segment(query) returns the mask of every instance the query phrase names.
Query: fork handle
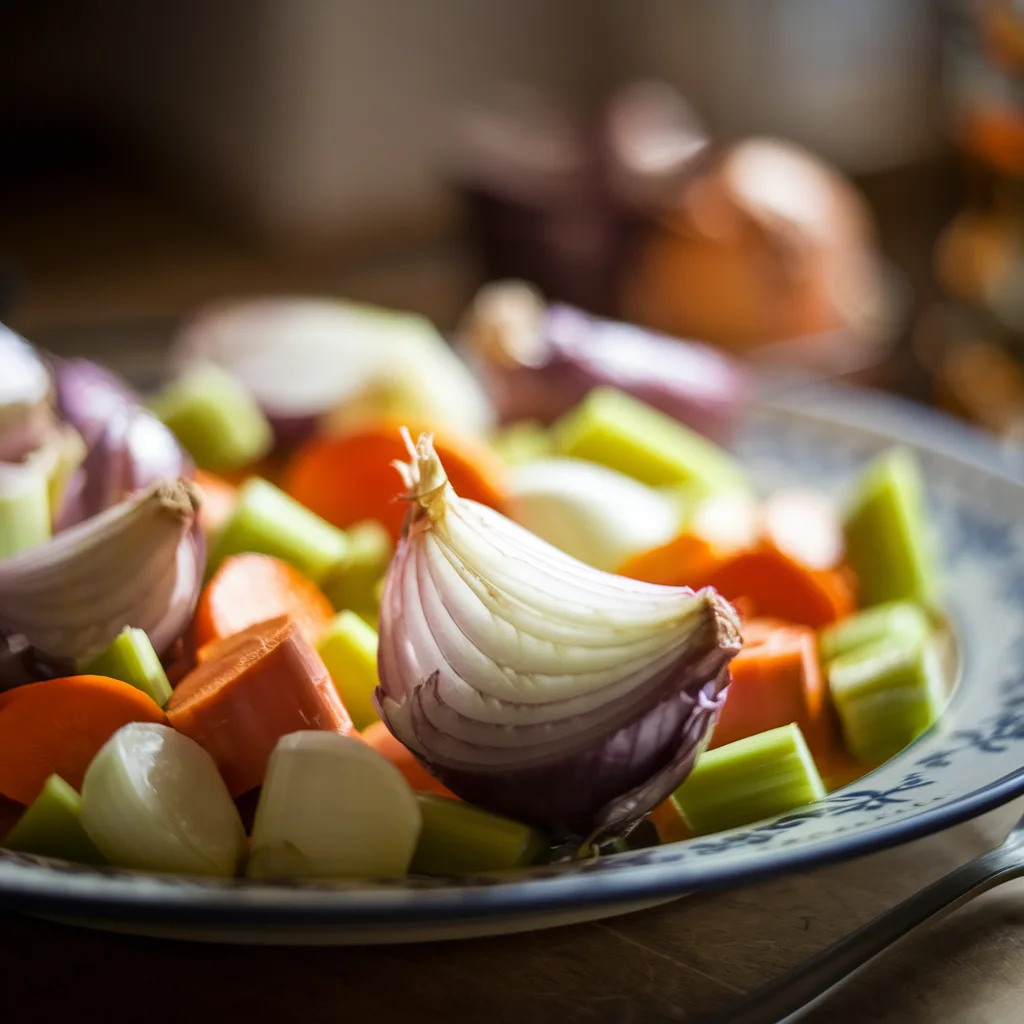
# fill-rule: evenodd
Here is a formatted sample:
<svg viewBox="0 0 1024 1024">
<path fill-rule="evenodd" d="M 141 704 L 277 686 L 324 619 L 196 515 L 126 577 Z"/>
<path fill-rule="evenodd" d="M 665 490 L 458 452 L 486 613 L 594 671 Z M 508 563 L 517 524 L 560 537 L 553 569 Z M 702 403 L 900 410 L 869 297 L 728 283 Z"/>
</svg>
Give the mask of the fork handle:
<svg viewBox="0 0 1024 1024">
<path fill-rule="evenodd" d="M 999 847 L 954 870 L 791 970 L 739 999 L 720 1013 L 706 1020 L 704 1024 L 779 1024 L 794 1021 L 838 985 L 846 980 L 875 957 L 918 927 L 947 915 L 975 897 L 1004 882 L 1024 875 L 1024 858 L 1018 850 Z"/>
</svg>

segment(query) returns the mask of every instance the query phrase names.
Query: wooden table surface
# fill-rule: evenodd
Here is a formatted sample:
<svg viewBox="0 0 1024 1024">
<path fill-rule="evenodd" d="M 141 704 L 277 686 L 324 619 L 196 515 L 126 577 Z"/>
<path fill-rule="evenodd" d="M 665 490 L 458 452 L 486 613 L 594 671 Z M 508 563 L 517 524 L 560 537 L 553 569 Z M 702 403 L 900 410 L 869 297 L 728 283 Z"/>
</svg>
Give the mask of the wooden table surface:
<svg viewBox="0 0 1024 1024">
<path fill-rule="evenodd" d="M 78 1019 L 141 1020 L 153 1023 L 215 1021 L 406 1024 L 458 1021 L 618 1024 L 696 1020 L 815 952 L 921 886 L 994 844 L 1024 810 L 1023 800 L 954 830 L 853 862 L 725 893 L 690 897 L 662 907 L 600 922 L 506 937 L 433 944 L 357 948 L 237 947 L 122 937 L 0 913 L 0 1017 L 12 1021 L 69 1021 Z M 1009 883 L 909 939 L 861 973 L 806 1018 L 812 1024 L 1015 1024 L 1024 1018 L 1024 885 Z"/>
</svg>

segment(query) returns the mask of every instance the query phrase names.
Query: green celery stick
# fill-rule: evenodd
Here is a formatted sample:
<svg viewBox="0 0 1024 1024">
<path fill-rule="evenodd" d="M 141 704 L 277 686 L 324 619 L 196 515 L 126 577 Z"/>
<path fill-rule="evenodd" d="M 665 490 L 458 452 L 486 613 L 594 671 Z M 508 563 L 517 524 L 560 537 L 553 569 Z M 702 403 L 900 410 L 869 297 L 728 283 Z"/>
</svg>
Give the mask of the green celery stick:
<svg viewBox="0 0 1024 1024">
<path fill-rule="evenodd" d="M 8 834 L 3 844 L 7 849 L 92 864 L 104 863 L 105 859 L 86 834 L 80 819 L 81 797 L 61 776 L 53 774 L 47 780 L 38 796 Z"/>
<path fill-rule="evenodd" d="M 126 682 L 150 696 L 160 707 L 164 707 L 171 696 L 172 689 L 159 659 L 145 631 L 129 626 L 121 632 L 104 652 L 91 661 L 83 670 L 89 674 L 100 675 Z"/>
<path fill-rule="evenodd" d="M 941 715 L 947 696 L 939 658 L 933 642 L 917 638 L 891 637 L 835 657 L 827 666 L 828 684 L 847 747 L 852 755 L 863 764 L 872 766 L 880 764 L 900 751 L 927 729 Z"/>
<path fill-rule="evenodd" d="M 47 541 L 51 536 L 51 514 L 48 475 L 39 467 L 27 464 L 0 464 L 0 559 L 11 557 Z"/>
<path fill-rule="evenodd" d="M 695 834 L 705 834 L 740 826 L 802 806 L 825 796 L 826 790 L 799 727 L 791 724 L 745 738 L 702 754 L 692 772 L 671 797 Z"/>
<path fill-rule="evenodd" d="M 926 612 L 917 604 L 905 601 L 876 605 L 821 631 L 819 638 L 819 651 L 821 662 L 826 663 L 839 656 L 890 638 L 895 639 L 900 638 L 910 642 L 922 641 L 930 634 L 930 623 Z"/>
<path fill-rule="evenodd" d="M 348 543 L 345 533 L 327 522 L 275 486 L 260 478 L 252 477 L 240 488 L 234 512 L 214 542 L 208 562 L 207 575 L 211 575 L 227 556 L 244 552 L 255 552 L 275 556 L 289 563 L 312 580 L 319 582 L 332 567 L 342 562 L 347 553 Z"/>
<path fill-rule="evenodd" d="M 385 573 L 393 552 L 393 544 L 387 531 L 377 520 L 367 520 L 352 525 L 345 531 L 348 539 L 347 553 L 340 563 L 333 567 L 321 583 L 321 588 L 337 610 L 352 609 L 365 617 L 376 615 L 379 605 L 374 588 Z"/>
<path fill-rule="evenodd" d="M 513 820 L 490 813 L 463 802 L 429 794 L 417 793 L 422 815 L 422 827 L 410 871 L 421 874 L 453 875 L 504 870 L 527 866 L 536 862 L 550 846 L 547 840 L 536 830 Z"/>
<path fill-rule="evenodd" d="M 519 465 L 554 455 L 551 433 L 541 423 L 534 421 L 520 421 L 498 431 L 491 439 L 491 446 L 507 465 Z"/>
<path fill-rule="evenodd" d="M 749 489 L 747 477 L 737 461 L 728 453 L 699 434 L 642 402 L 614 388 L 594 389 L 578 406 L 564 415 L 552 428 L 555 447 L 560 454 L 591 460 L 620 471 L 652 486 L 685 486 L 696 494 L 709 494 L 724 490 Z"/>
<path fill-rule="evenodd" d="M 378 634 L 362 617 L 348 609 L 339 613 L 324 632 L 318 644 L 318 651 L 326 666 L 337 690 L 357 729 L 362 730 L 380 719 L 371 699 L 378 684 L 377 661 Z"/>
<path fill-rule="evenodd" d="M 867 467 L 857 484 L 845 518 L 847 561 L 858 577 L 860 604 L 870 606 L 890 601 L 909 600 L 929 604 L 933 598 L 936 585 L 935 561 L 930 528 L 927 521 L 923 485 L 917 460 L 909 450 L 895 448 L 884 453 Z"/>
<path fill-rule="evenodd" d="M 259 459 L 270 450 L 273 440 L 272 428 L 253 398 L 239 381 L 214 364 L 197 364 L 167 386 L 152 402 L 152 409 L 174 433 L 200 467 L 217 472 L 238 468 Z"/>
</svg>

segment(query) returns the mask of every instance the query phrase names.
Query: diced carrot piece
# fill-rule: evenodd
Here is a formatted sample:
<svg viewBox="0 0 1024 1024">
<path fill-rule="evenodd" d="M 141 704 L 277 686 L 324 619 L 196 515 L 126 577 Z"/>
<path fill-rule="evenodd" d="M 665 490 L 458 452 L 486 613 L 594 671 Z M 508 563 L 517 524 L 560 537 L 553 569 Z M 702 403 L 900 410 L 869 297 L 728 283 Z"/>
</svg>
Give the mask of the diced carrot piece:
<svg viewBox="0 0 1024 1024">
<path fill-rule="evenodd" d="M 441 784 L 390 731 L 384 722 L 375 722 L 362 731 L 361 736 L 364 741 L 398 768 L 414 790 L 457 799 L 454 794 Z"/>
<path fill-rule="evenodd" d="M 724 559 L 707 540 L 693 533 L 682 533 L 663 545 L 632 556 L 619 567 L 618 574 L 646 582 L 672 586 L 692 586 L 691 580 L 701 580 L 710 575 L 723 563 Z"/>
<path fill-rule="evenodd" d="M 253 626 L 225 642 L 216 655 L 195 668 L 176 688 L 166 709 L 171 725 L 203 746 L 214 758 L 234 798 L 262 783 L 268 759 L 279 738 L 291 732 L 314 729 L 353 733 L 352 723 L 317 652 L 290 618 L 282 616 Z"/>
<path fill-rule="evenodd" d="M 206 537 L 212 536 L 224 525 L 231 516 L 237 503 L 238 489 L 226 480 L 212 473 L 196 469 L 194 479 L 200 490 L 201 503 L 199 513 L 199 524 Z"/>
<path fill-rule="evenodd" d="M 655 828 L 662 843 L 668 843 L 680 841 L 691 838 L 693 834 L 675 803 L 670 799 L 666 799 L 652 810 L 648 816 Z"/>
</svg>

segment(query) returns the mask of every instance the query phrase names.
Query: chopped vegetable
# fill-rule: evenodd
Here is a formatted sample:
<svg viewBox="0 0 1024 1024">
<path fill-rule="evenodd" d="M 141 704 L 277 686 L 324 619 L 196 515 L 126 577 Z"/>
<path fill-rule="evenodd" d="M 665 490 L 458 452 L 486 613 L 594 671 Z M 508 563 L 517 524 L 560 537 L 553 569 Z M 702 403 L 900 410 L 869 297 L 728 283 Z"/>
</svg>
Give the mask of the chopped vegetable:
<svg viewBox="0 0 1024 1024">
<path fill-rule="evenodd" d="M 347 528 L 348 549 L 344 559 L 330 571 L 320 585 L 337 611 L 349 609 L 366 616 L 376 616 L 380 601 L 374 590 L 383 577 L 393 553 L 394 545 L 388 532 L 379 522 L 368 520 Z"/>
<path fill-rule="evenodd" d="M 257 624 L 282 615 L 289 616 L 307 640 L 314 646 L 335 615 L 330 602 L 317 586 L 287 563 L 267 555 L 251 553 L 231 556 L 223 562 L 201 594 L 192 628 L 192 638 L 196 649 L 234 635 Z"/>
<path fill-rule="evenodd" d="M 203 470 L 196 470 L 194 481 L 200 493 L 201 501 L 199 512 L 199 522 L 204 535 L 212 542 L 231 518 L 238 501 L 238 488 L 223 478 Z"/>
<path fill-rule="evenodd" d="M 77 791 L 58 775 L 53 773 L 45 782 L 39 794 L 4 839 L 3 844 L 7 849 L 90 864 L 104 863 L 104 857 L 87 835 L 81 821 L 81 799 Z"/>
<path fill-rule="evenodd" d="M 396 541 L 401 532 L 406 508 L 397 500 L 400 485 L 391 464 L 407 456 L 396 422 L 388 421 L 342 435 L 316 438 L 302 447 L 288 463 L 284 476 L 285 489 L 297 500 L 334 525 L 344 527 L 369 519 L 380 521 Z M 502 510 L 507 507 L 508 497 L 504 466 L 495 454 L 483 445 L 464 438 L 437 434 L 434 439 L 435 447 L 444 461 L 454 487 L 466 498 Z"/>
<path fill-rule="evenodd" d="M 292 621 L 283 617 L 253 626 L 226 642 L 223 650 L 196 667 L 175 689 L 166 711 L 172 726 L 195 740 L 212 755 L 234 797 L 262 783 L 270 753 L 281 736 L 302 729 L 320 729 L 346 733 L 352 730 L 350 718 L 339 698 L 321 658 Z"/>
<path fill-rule="evenodd" d="M 455 798 L 453 794 L 425 768 L 410 750 L 394 736 L 386 724 L 381 721 L 377 721 L 361 732 L 361 739 L 397 767 L 415 791 Z"/>
<path fill-rule="evenodd" d="M 134 723 L 118 730 L 98 753 L 86 772 L 82 788 L 81 817 L 87 834 L 111 863 L 124 867 L 163 872 L 227 877 L 233 875 L 246 852 L 246 838 L 240 816 L 209 754 L 191 739 L 162 725 Z"/>
<path fill-rule="evenodd" d="M 515 520 L 545 541 L 591 566 L 612 571 L 629 556 L 666 542 L 676 534 L 681 520 L 680 508 L 671 498 L 621 473 L 595 463 L 577 459 L 542 459 L 513 469 L 510 473 L 510 487 L 515 500 Z"/>
<path fill-rule="evenodd" d="M 749 486 L 745 473 L 733 457 L 710 441 L 659 411 L 613 388 L 597 388 L 552 427 L 556 448 L 562 455 L 595 461 L 653 486 L 686 485 L 694 494 L 705 495 L 724 490 L 747 490 Z"/>
<path fill-rule="evenodd" d="M 86 670 L 89 674 L 104 676 L 128 683 L 149 696 L 158 706 L 163 707 L 169 701 L 172 691 L 166 673 L 146 633 L 141 629 L 125 628 L 106 651 L 91 661 Z"/>
<path fill-rule="evenodd" d="M 376 631 L 353 611 L 342 611 L 333 620 L 321 636 L 317 648 L 330 674 L 336 688 L 357 729 L 364 729 L 380 718 L 371 699 L 378 685 L 377 660 L 378 636 Z"/>
<path fill-rule="evenodd" d="M 247 390 L 237 379 L 210 362 L 194 365 L 176 379 L 154 400 L 152 407 L 161 420 L 169 427 L 201 468 L 216 472 L 243 466 L 258 459 L 268 452 L 273 442 L 273 434 L 269 423 Z"/>
<path fill-rule="evenodd" d="M 402 467 L 411 507 L 406 528 L 389 570 L 381 612 L 378 705 L 387 724 L 454 792 L 470 802 L 555 833 L 563 831 L 581 834 L 625 829 L 663 799 L 688 772 L 727 681 L 728 664 L 739 646 L 738 621 L 731 607 L 713 592 L 657 587 L 600 572 L 555 549 L 491 509 L 461 499 L 453 489 L 427 436 L 411 447 L 411 461 Z"/>
<path fill-rule="evenodd" d="M 686 781 L 672 795 L 693 832 L 700 835 L 740 826 L 792 810 L 825 797 L 825 788 L 798 725 L 791 724 L 752 736 L 702 754 Z"/>
<path fill-rule="evenodd" d="M 463 802 L 421 793 L 417 796 L 422 816 L 422 827 L 411 867 L 413 873 L 444 875 L 454 875 L 506 870 L 527 866 L 536 862 L 548 850 L 549 842 L 536 830 L 513 820 L 486 812 Z"/>
<path fill-rule="evenodd" d="M 679 842 L 692 837 L 693 833 L 683 817 L 675 801 L 670 797 L 654 807 L 648 815 L 648 819 L 653 825 L 661 843 Z"/>
<path fill-rule="evenodd" d="M 925 640 L 931 631 L 927 614 L 919 605 L 909 602 L 891 602 L 878 605 L 860 612 L 822 631 L 819 640 L 820 655 L 823 662 L 828 662 L 837 657 L 890 638 L 898 638 L 911 643 Z"/>
<path fill-rule="evenodd" d="M 208 564 L 208 575 L 212 575 L 227 556 L 241 553 L 252 552 L 275 556 L 294 566 L 297 570 L 315 581 L 319 580 L 335 565 L 343 560 L 347 551 L 347 539 L 343 532 L 326 522 L 273 485 L 259 478 L 251 478 L 241 486 L 233 514 L 221 530 L 212 547 Z"/>
<path fill-rule="evenodd" d="M 254 877 L 375 877 L 406 875 L 421 831 L 421 807 L 399 770 L 359 740 L 334 733 L 300 731 L 283 737 L 272 752 L 257 810 L 247 873 Z"/>
<path fill-rule="evenodd" d="M 491 438 L 490 446 L 508 466 L 522 465 L 540 459 L 546 458 L 554 455 L 553 442 L 550 432 L 540 423 L 535 421 L 520 421 L 504 427 Z"/>
<path fill-rule="evenodd" d="M 95 754 L 120 727 L 131 722 L 165 723 L 166 717 L 152 699 L 131 685 L 114 679 L 86 675 L 44 681 L 17 688 L 0 696 L 0 794 L 29 806 L 38 796 L 50 775 L 57 773 L 74 788 L 80 788 L 85 771 Z"/>
<path fill-rule="evenodd" d="M 945 704 L 946 694 L 937 652 L 929 640 L 892 636 L 881 641 L 851 650 L 832 659 L 827 666 L 828 682 L 847 746 L 858 762 L 873 766 L 883 762 L 913 741 L 939 717 Z"/>
<path fill-rule="evenodd" d="M 51 515 L 48 477 L 42 469 L 31 464 L 9 464 L 0 462 L 0 561 L 41 545 L 51 537 Z"/>
<path fill-rule="evenodd" d="M 86 448 L 82 437 L 74 427 L 64 424 L 51 429 L 40 446 L 25 459 L 23 465 L 31 467 L 42 472 L 47 480 L 49 517 L 61 527 L 69 525 L 62 515 L 65 498 L 72 480 L 81 480 L 83 487 L 85 472 L 81 467 L 86 455 Z"/>
<path fill-rule="evenodd" d="M 760 523 L 762 534 L 769 544 L 795 561 L 813 570 L 829 570 L 837 568 L 842 563 L 845 547 L 842 521 L 836 505 L 825 495 L 814 490 L 792 489 L 778 491 L 770 496 L 763 504 L 760 511 Z"/>
<path fill-rule="evenodd" d="M 857 484 L 845 518 L 847 561 L 859 580 L 861 605 L 868 606 L 899 600 L 910 600 L 928 604 L 935 595 L 936 577 L 932 540 L 926 517 L 924 490 L 917 461 L 908 450 L 893 449 L 880 456 L 866 468 Z"/>
</svg>

